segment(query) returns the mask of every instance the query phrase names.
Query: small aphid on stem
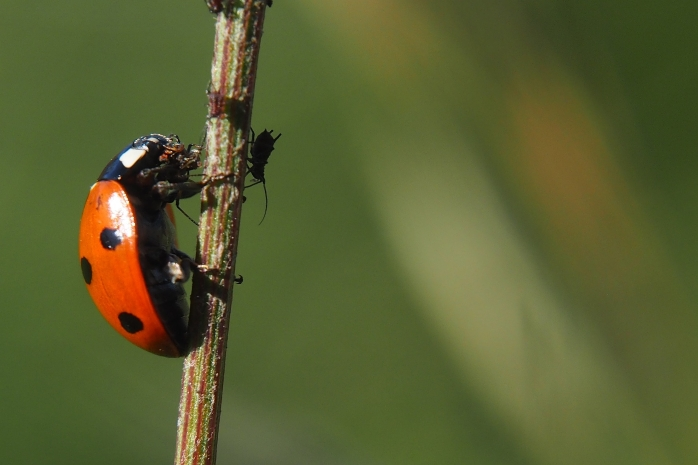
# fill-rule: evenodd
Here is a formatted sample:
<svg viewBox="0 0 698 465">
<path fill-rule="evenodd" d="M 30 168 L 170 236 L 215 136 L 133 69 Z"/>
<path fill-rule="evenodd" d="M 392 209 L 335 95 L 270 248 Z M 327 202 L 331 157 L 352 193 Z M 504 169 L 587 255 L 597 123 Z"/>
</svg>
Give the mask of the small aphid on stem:
<svg viewBox="0 0 698 465">
<path fill-rule="evenodd" d="M 273 130 L 265 130 L 256 137 L 252 129 L 252 136 L 250 154 L 248 168 L 248 173 L 252 175 L 254 182 L 244 188 L 251 187 L 260 183 L 263 185 L 265 196 L 265 209 L 263 217 L 259 224 L 261 224 L 265 219 L 268 207 L 268 199 L 266 187 L 265 171 L 265 167 L 274 148 L 275 142 L 282 136 L 280 134 L 273 138 Z"/>
</svg>

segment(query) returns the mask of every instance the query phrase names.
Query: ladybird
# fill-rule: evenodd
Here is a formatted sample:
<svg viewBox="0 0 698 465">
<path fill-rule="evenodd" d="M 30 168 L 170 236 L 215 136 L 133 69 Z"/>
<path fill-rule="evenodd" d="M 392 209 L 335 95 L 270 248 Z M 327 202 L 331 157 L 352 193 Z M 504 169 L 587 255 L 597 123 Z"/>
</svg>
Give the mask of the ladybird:
<svg viewBox="0 0 698 465">
<path fill-rule="evenodd" d="M 203 188 L 203 183 L 192 181 L 188 172 L 200 166 L 201 147 L 193 145 L 185 147 L 176 135 L 152 134 L 138 138 L 110 161 L 90 190 L 81 219 L 79 238 L 79 258 L 84 281 L 93 300 L 105 319 L 124 337 L 134 344 L 150 352 L 167 357 L 180 357 L 186 352 L 189 308 L 183 283 L 188 280 L 195 262 L 177 247 L 171 203 L 196 195 Z"/>
</svg>

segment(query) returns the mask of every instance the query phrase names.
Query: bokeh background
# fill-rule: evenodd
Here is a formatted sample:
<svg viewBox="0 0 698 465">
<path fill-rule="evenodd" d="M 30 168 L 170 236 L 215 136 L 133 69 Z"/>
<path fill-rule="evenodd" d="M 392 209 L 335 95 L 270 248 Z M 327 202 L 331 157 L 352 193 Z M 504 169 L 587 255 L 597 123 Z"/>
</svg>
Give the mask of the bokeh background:
<svg viewBox="0 0 698 465">
<path fill-rule="evenodd" d="M 261 188 L 247 192 L 237 269 L 246 279 L 235 291 L 219 449 L 219 464 L 698 464 L 698 161 L 696 150 L 698 91 L 698 3 L 685 1 L 446 0 L 437 2 L 277 0 L 266 16 L 252 126 L 283 133 L 268 167 L 269 214 L 259 227 L 264 202 Z M 139 464 L 172 463 L 182 361 L 162 359 L 127 344 L 102 320 L 84 288 L 77 257 L 78 224 L 88 189 L 108 160 L 134 138 L 151 132 L 178 133 L 185 142 L 199 142 L 203 132 L 214 20 L 201 1 L 143 0 L 137 2 L 5 0 L 0 4 L 0 153 L 4 173 L 0 187 L 1 299 L 0 462 L 8 464 Z M 193 253 L 195 227 L 180 220 L 180 244 Z M 194 199 L 183 204 L 189 212 L 199 211 Z"/>
</svg>

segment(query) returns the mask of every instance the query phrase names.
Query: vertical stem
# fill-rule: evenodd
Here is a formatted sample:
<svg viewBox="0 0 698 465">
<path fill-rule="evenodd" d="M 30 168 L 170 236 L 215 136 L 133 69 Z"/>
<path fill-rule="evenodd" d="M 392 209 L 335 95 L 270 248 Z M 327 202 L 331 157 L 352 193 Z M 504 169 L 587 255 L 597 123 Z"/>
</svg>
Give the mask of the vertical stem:
<svg viewBox="0 0 698 465">
<path fill-rule="evenodd" d="M 246 156 L 258 57 L 265 11 L 268 2 L 257 0 L 207 0 L 208 8 L 216 14 L 215 34 L 206 139 L 208 155 L 204 165 L 204 179 L 211 180 L 202 191 L 202 212 L 198 236 L 197 263 L 207 266 L 208 272 L 195 274 L 192 291 L 192 306 L 189 325 L 191 350 L 184 360 L 182 386 L 177 427 L 176 465 L 215 465 L 225 363 L 225 355 L 230 317 L 232 294 L 246 164 Z"/>
</svg>

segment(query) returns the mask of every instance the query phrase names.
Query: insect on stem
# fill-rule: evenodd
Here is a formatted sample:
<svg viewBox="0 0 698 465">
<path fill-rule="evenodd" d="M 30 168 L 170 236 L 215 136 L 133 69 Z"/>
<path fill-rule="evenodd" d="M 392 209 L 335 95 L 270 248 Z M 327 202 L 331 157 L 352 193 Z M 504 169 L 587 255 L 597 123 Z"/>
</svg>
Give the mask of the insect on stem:
<svg viewBox="0 0 698 465">
<path fill-rule="evenodd" d="M 265 130 L 256 137 L 254 132 L 251 128 L 252 136 L 250 154 L 248 161 L 248 174 L 252 175 L 254 182 L 244 188 L 246 189 L 261 183 L 265 194 L 265 208 L 263 217 L 259 224 L 263 222 L 266 216 L 268 207 L 268 197 L 266 188 L 265 167 L 268 163 L 271 153 L 274 149 L 275 142 L 280 138 L 282 134 L 272 137 L 273 130 Z"/>
</svg>

